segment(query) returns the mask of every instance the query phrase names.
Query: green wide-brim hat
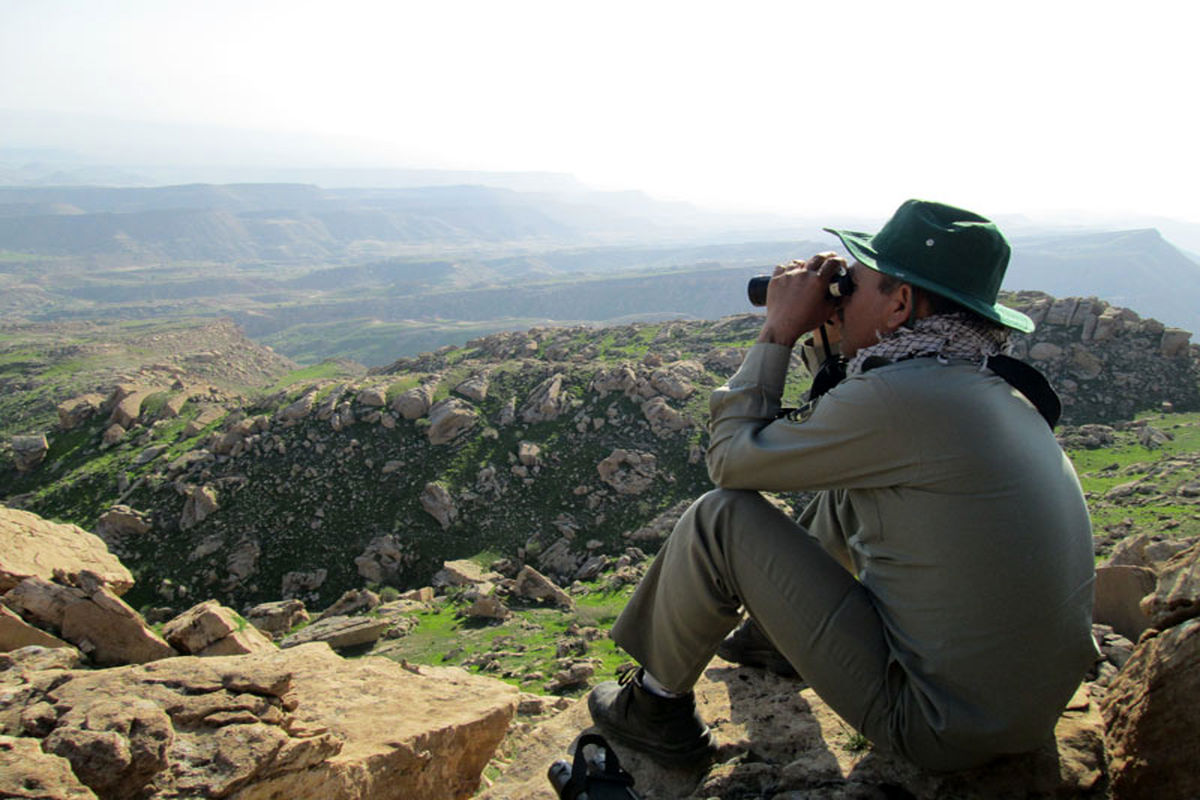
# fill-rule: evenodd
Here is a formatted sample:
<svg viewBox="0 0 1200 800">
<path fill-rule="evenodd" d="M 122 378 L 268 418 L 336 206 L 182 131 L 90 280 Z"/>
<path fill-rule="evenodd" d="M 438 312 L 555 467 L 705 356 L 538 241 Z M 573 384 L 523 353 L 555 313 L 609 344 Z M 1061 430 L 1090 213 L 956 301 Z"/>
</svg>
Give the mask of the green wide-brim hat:
<svg viewBox="0 0 1200 800">
<path fill-rule="evenodd" d="M 824 230 L 838 236 L 852 256 L 867 267 L 947 298 L 988 319 L 1024 333 L 1033 332 L 1035 325 L 1027 315 L 997 303 L 997 296 L 1008 265 L 1011 249 L 1006 239 L 991 221 L 972 212 L 939 203 L 914 199 L 905 202 L 879 232 L 872 234 L 828 228 Z"/>
</svg>

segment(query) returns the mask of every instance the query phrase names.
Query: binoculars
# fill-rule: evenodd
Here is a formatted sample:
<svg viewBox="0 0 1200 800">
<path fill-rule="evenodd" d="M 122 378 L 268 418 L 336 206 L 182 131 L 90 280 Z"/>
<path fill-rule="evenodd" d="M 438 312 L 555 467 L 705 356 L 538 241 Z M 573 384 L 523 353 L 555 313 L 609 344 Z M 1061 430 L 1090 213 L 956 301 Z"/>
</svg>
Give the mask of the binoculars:
<svg viewBox="0 0 1200 800">
<path fill-rule="evenodd" d="M 749 302 L 755 306 L 766 306 L 768 284 L 773 276 L 765 275 L 751 277 L 748 283 L 747 290 Z M 842 271 L 832 280 L 829 286 L 829 295 L 836 299 L 841 299 L 849 296 L 854 291 L 854 285 L 850 273 L 846 271 Z"/>
</svg>

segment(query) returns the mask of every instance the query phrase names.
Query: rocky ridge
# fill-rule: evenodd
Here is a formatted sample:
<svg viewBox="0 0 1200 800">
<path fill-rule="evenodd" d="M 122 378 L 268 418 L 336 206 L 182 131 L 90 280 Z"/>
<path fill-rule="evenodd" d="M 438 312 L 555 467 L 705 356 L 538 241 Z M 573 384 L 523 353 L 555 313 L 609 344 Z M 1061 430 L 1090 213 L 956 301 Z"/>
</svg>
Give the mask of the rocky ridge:
<svg viewBox="0 0 1200 800">
<path fill-rule="evenodd" d="M 66 398 L 59 406 L 60 422 L 7 473 L 7 502 L 97 528 L 115 552 L 146 575 L 133 595 L 139 605 L 184 610 L 193 598 L 213 596 L 236 606 L 295 597 L 323 605 L 366 583 L 412 588 L 425 583 L 443 562 L 488 549 L 532 566 L 564 585 L 635 542 L 651 551 L 669 526 L 647 523 L 708 488 L 703 456 L 708 392 L 737 368 L 760 318 L 749 315 L 714 322 L 642 324 L 610 329 L 544 328 L 495 335 L 392 364 L 359 379 L 302 382 L 245 404 L 175 390 L 157 394 L 137 385 L 121 385 L 107 395 Z M 1195 347 L 1185 334 L 1100 302 L 1025 293 L 1015 301 L 1043 323 L 1033 336 L 1016 347 L 1063 387 L 1066 420 L 1110 419 L 1144 407 L 1198 408 Z M 806 379 L 797 367 L 789 392 L 796 398 Z"/>
</svg>

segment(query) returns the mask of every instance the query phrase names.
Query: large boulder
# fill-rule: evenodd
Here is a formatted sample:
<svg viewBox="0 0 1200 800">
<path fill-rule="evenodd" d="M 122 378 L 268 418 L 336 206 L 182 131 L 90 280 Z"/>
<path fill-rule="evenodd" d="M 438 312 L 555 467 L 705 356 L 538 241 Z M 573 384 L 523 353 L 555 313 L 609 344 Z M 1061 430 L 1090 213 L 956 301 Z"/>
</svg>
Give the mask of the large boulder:
<svg viewBox="0 0 1200 800">
<path fill-rule="evenodd" d="M 29 472 L 40 466 L 49 450 L 49 445 L 44 434 L 14 436 L 11 440 L 11 447 L 15 466 L 18 472 Z"/>
<path fill-rule="evenodd" d="M 351 648 L 374 643 L 385 634 L 392 625 L 389 620 L 369 617 L 332 616 L 321 619 L 284 638 L 278 645 L 283 648 L 289 648 L 313 642 L 323 642 L 335 649 Z"/>
<path fill-rule="evenodd" d="M 407 543 L 403 538 L 394 534 L 385 534 L 372 539 L 361 554 L 353 559 L 358 573 L 368 583 L 391 583 L 405 566 L 415 559 L 415 555 L 412 551 L 411 543 Z"/>
<path fill-rule="evenodd" d="M 115 401 L 112 406 L 110 421 L 128 430 L 141 417 L 141 406 L 143 401 L 156 390 L 139 388 L 127 394 L 123 394 L 119 391 L 114 394 Z"/>
<path fill-rule="evenodd" d="M 91 417 L 99 411 L 105 400 L 104 396 L 96 393 L 89 393 L 72 398 L 59 404 L 56 409 L 59 417 L 59 427 L 64 430 L 70 430 L 76 427 L 86 419 Z"/>
<path fill-rule="evenodd" d="M 147 533 L 153 528 L 148 514 L 125 505 L 118 504 L 111 507 L 100 516 L 96 530 L 97 535 L 110 544 L 116 544 L 128 537 L 138 537 Z"/>
<path fill-rule="evenodd" d="M 310 617 L 303 602 L 297 599 L 291 599 L 258 604 L 246 610 L 244 616 L 253 625 L 261 631 L 275 638 L 285 634 L 301 622 L 308 622 Z"/>
<path fill-rule="evenodd" d="M 233 610 L 223 606 L 214 600 L 208 600 L 193 607 L 166 623 L 163 628 L 163 638 L 180 653 L 200 656 L 233 655 L 275 648 L 270 639 L 236 614 Z"/>
<path fill-rule="evenodd" d="M 446 398 L 433 405 L 429 412 L 430 425 L 427 432 L 430 443 L 436 445 L 447 444 L 475 426 L 478 420 L 478 413 L 467 403 L 456 398 Z"/>
<path fill-rule="evenodd" d="M 1142 632 L 1151 625 L 1151 619 L 1140 607 L 1141 600 L 1155 588 L 1156 578 L 1154 571 L 1144 566 L 1097 566 L 1094 593 L 1093 622 L 1111 626 L 1116 632 L 1135 642 Z"/>
<path fill-rule="evenodd" d="M 457 518 L 459 513 L 453 498 L 447 488 L 439 483 L 431 482 L 426 484 L 419 497 L 422 508 L 436 520 L 443 529 L 448 529 Z"/>
<path fill-rule="evenodd" d="M 576 605 L 570 596 L 546 577 L 529 565 L 524 565 L 515 578 L 512 590 L 513 594 L 524 598 L 548 602 L 566 609 L 573 609 Z"/>
<path fill-rule="evenodd" d="M 105 666 L 147 662 L 176 655 L 175 651 L 147 626 L 143 618 L 99 581 L 85 573 L 81 577 L 81 586 L 66 586 L 33 577 L 25 579 L 4 596 L 4 602 L 28 621 L 43 629 L 58 632 L 62 639 L 73 644 L 90 657 L 95 664 Z"/>
<path fill-rule="evenodd" d="M 535 423 L 557 419 L 560 414 L 570 407 L 571 401 L 570 395 L 563 390 L 564 377 L 563 373 L 557 373 L 539 384 L 529 395 L 518 413 L 521 419 L 527 423 Z"/>
<path fill-rule="evenodd" d="M 318 620 L 335 616 L 345 616 L 365 613 L 373 610 L 379 606 L 381 601 L 379 595 L 368 589 L 352 589 L 344 592 L 334 604 L 325 609 L 317 618 Z"/>
<path fill-rule="evenodd" d="M 0 506 L 0 593 L 6 592 L 26 578 L 35 577 L 50 581 L 57 573 L 73 581 L 83 571 L 95 572 L 118 596 L 134 585 L 132 575 L 108 549 L 103 539 L 74 525 L 50 522 L 30 512 Z"/>
<path fill-rule="evenodd" d="M 671 800 L 709 798 L 831 798 L 835 800 L 898 797 L 984 799 L 1048 797 L 1104 798 L 1106 780 L 1103 747 L 1103 720 L 1085 686 L 1078 691 L 1057 724 L 1054 740 L 1033 753 L 1004 758 L 980 768 L 954 773 L 932 773 L 871 748 L 808 687 L 762 670 L 737 667 L 715 658 L 695 688 L 699 712 L 712 728 L 718 747 L 716 765 L 666 770 L 636 751 L 616 745 L 621 762 L 637 780 L 634 788 L 644 800 Z M 554 800 L 555 795 L 546 778 L 547 765 L 567 755 L 568 746 L 591 724 L 585 697 L 555 717 L 510 738 L 503 749 L 514 758 L 480 800 Z"/>
<path fill-rule="evenodd" d="M 1142 642 L 1110 685 L 1102 702 L 1112 779 L 1113 796 L 1117 798 L 1154 798 L 1158 800 L 1193 799 L 1200 796 L 1200 771 L 1195 770 L 1196 753 L 1200 752 L 1200 716 L 1196 712 L 1196 701 L 1200 694 L 1200 619 L 1193 618 Z"/>
<path fill-rule="evenodd" d="M 1160 569 L 1154 593 L 1142 599 L 1141 608 L 1149 617 L 1152 625 L 1161 630 L 1193 617 L 1200 616 L 1200 542 L 1170 558 Z"/>
<path fill-rule="evenodd" d="M 186 531 L 202 522 L 219 509 L 218 497 L 215 488 L 208 486 L 192 486 L 187 490 L 185 503 L 180 518 L 180 529 Z"/>
<path fill-rule="evenodd" d="M 399 394 L 392 402 L 392 409 L 406 419 L 416 419 L 423 416 L 429 411 L 436 388 L 436 382 L 430 382 Z"/>
<path fill-rule="evenodd" d="M 285 798 L 292 800 L 426 800 L 470 797 L 516 709 L 518 693 L 514 687 L 453 668 L 405 668 L 382 657 L 345 661 L 319 643 L 287 650 L 217 658 L 179 657 L 149 665 L 94 671 L 33 673 L 27 682 L 0 696 L 0 720 L 22 720 L 27 740 L 70 761 L 75 773 L 101 797 L 155 800 L 190 797 Z M 9 742 L 0 738 L 0 765 Z M 14 796 L 85 797 L 61 794 Z"/>
<path fill-rule="evenodd" d="M 600 479 L 621 494 L 638 495 L 649 489 L 657 475 L 657 459 L 654 453 L 616 449 L 607 457 L 598 463 L 596 468 Z"/>
</svg>

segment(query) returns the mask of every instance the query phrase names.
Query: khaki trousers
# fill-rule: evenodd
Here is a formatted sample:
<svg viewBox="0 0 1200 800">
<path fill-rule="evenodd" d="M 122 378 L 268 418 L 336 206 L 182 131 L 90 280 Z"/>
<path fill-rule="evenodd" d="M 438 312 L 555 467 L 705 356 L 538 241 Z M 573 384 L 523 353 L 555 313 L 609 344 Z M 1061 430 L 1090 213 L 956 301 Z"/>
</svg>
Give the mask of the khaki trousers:
<svg viewBox="0 0 1200 800">
<path fill-rule="evenodd" d="M 958 769 L 987 761 L 987 754 L 965 752 L 939 739 L 926 720 L 906 675 L 891 657 L 880 618 L 870 594 L 843 565 L 845 547 L 838 542 L 823 543 L 754 491 L 715 490 L 699 498 L 685 513 L 613 627 L 612 638 L 667 688 L 685 693 L 693 687 L 726 634 L 740 622 L 743 606 L 775 645 L 824 701 L 881 749 L 896 751 L 918 764 L 937 769 Z"/>
</svg>

